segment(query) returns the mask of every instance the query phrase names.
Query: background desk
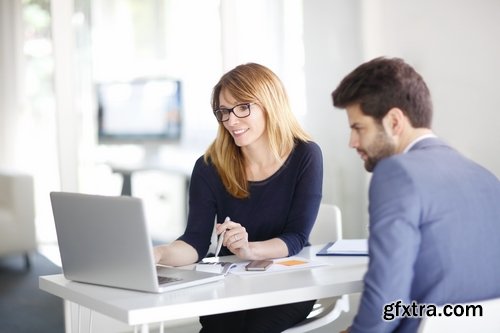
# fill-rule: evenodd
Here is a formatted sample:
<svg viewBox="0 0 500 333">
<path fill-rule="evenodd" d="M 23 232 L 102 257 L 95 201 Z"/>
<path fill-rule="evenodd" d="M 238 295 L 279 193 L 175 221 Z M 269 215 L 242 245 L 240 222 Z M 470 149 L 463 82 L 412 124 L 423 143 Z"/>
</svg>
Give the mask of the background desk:
<svg viewBox="0 0 500 333">
<path fill-rule="evenodd" d="M 229 275 L 222 281 L 160 294 L 152 294 L 91 285 L 68 281 L 61 274 L 40 277 L 39 284 L 41 289 L 64 299 L 66 303 L 72 302 L 114 318 L 130 325 L 142 325 L 143 333 L 148 331 L 147 324 L 152 323 L 248 309 L 329 297 L 360 292 L 363 286 L 362 280 L 367 267 L 368 257 L 319 257 L 314 255 L 323 246 L 313 246 L 304 249 L 298 256 L 329 264 L 324 266 L 301 270 L 269 274 L 245 276 Z M 225 260 L 235 260 L 235 256 L 225 257 Z"/>
<path fill-rule="evenodd" d="M 162 242 L 169 243 L 178 237 L 185 229 L 188 213 L 188 200 L 191 175 L 196 160 L 203 155 L 203 151 L 191 148 L 176 146 L 166 146 L 157 150 L 156 154 L 150 154 L 140 159 L 125 156 L 109 154 L 99 162 L 108 166 L 112 172 L 121 176 L 122 180 L 121 195 L 134 196 L 143 199 L 146 217 L 152 237 Z"/>
<path fill-rule="evenodd" d="M 126 162 L 122 161 L 121 162 L 110 160 L 104 161 L 105 164 L 109 165 L 113 172 L 121 175 L 123 179 L 121 194 L 124 195 L 132 195 L 132 177 L 133 173 L 141 171 L 154 170 L 162 171 L 167 173 L 178 174 L 184 178 L 186 194 L 189 187 L 189 183 L 192 170 L 196 161 L 205 152 L 197 150 L 180 148 L 175 146 L 173 147 L 166 147 L 158 152 L 158 156 L 151 156 L 139 161 Z"/>
</svg>

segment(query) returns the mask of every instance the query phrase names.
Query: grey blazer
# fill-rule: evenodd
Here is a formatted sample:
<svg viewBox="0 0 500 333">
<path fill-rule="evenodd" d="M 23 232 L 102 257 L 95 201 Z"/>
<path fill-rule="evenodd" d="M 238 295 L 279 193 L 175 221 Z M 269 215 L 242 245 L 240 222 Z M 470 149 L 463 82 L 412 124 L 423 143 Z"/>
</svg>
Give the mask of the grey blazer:
<svg viewBox="0 0 500 333">
<path fill-rule="evenodd" d="M 392 316 L 386 316 L 389 305 L 398 301 L 409 306 L 413 301 L 418 304 L 439 304 L 476 301 L 500 296 L 500 180 L 486 169 L 463 156 L 437 138 L 427 138 L 415 144 L 408 153 L 395 155 L 380 161 L 374 169 L 369 192 L 369 206 L 370 222 L 369 249 L 370 259 L 369 268 L 364 280 L 364 288 L 358 313 L 355 318 L 351 332 L 416 332 L 419 322 L 411 311 L 411 318 L 405 317 L 401 306 L 397 317 L 394 306 Z"/>
</svg>

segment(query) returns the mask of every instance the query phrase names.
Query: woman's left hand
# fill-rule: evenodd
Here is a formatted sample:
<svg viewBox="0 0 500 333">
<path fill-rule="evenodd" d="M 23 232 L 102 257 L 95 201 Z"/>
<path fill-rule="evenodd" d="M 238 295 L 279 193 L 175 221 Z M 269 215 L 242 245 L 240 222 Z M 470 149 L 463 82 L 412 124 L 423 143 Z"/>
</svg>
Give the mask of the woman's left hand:
<svg viewBox="0 0 500 333">
<path fill-rule="evenodd" d="M 224 236 L 223 245 L 225 246 L 234 254 L 243 259 L 252 260 L 252 256 L 251 251 L 248 240 L 248 234 L 245 228 L 240 224 L 233 221 L 225 221 L 224 223 L 217 225 L 217 235 L 221 234 L 225 229 L 226 231 Z"/>
</svg>

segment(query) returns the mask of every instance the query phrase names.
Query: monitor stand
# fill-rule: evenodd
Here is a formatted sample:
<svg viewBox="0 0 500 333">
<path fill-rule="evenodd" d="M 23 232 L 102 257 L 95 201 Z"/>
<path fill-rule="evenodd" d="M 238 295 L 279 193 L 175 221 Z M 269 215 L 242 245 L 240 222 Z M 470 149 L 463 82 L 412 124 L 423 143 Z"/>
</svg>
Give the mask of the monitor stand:
<svg viewBox="0 0 500 333">
<path fill-rule="evenodd" d="M 162 145 L 155 143 L 143 143 L 139 145 L 143 150 L 143 154 L 141 162 L 137 165 L 130 167 L 124 166 L 126 167 L 115 166 L 111 168 L 113 168 L 113 172 L 121 174 L 123 181 L 121 195 L 128 196 L 132 196 L 132 177 L 133 173 L 139 170 L 161 168 L 161 160 L 160 156 L 161 150 Z"/>
<path fill-rule="evenodd" d="M 156 167 L 160 165 L 161 163 L 161 150 L 162 146 L 161 144 L 153 143 L 143 143 L 142 146 L 144 151 L 143 160 L 143 165 L 147 167 Z"/>
</svg>

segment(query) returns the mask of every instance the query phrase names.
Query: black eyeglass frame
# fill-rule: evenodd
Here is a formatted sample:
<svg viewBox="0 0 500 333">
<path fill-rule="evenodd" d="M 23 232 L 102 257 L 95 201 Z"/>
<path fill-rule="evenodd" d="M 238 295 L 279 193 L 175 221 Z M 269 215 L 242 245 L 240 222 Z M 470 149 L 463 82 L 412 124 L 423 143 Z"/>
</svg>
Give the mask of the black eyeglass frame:
<svg viewBox="0 0 500 333">
<path fill-rule="evenodd" d="M 229 120 L 230 113 L 232 113 L 238 118 L 245 118 L 251 115 L 251 105 L 257 104 L 253 102 L 248 102 L 250 103 L 242 103 L 238 104 L 231 108 L 220 108 L 213 111 L 214 115 L 219 122 L 225 122 Z M 244 105 L 246 106 L 248 110 L 248 114 L 244 116 L 238 116 L 234 111 L 235 108 L 243 106 Z M 228 111 L 228 115 L 227 119 L 223 120 L 222 121 L 222 110 Z M 221 114 L 220 120 L 217 114 Z"/>
</svg>

